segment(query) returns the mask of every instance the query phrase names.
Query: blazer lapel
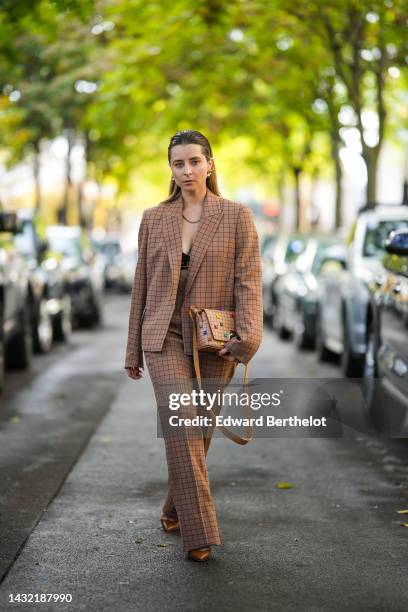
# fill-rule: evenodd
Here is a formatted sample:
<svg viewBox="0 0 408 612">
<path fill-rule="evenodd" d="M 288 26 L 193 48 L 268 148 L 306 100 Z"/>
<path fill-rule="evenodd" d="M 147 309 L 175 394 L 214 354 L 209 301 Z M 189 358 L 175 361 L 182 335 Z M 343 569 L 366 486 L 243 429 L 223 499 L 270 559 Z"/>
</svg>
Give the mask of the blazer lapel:
<svg viewBox="0 0 408 612">
<path fill-rule="evenodd" d="M 189 266 L 185 289 L 185 296 L 191 289 L 195 278 L 200 267 L 202 261 L 210 244 L 224 213 L 223 212 L 221 202 L 221 197 L 217 196 L 207 189 L 207 198 L 203 208 L 203 215 L 198 226 L 198 230 L 192 245 L 190 256 Z"/>
<path fill-rule="evenodd" d="M 190 291 L 202 261 L 214 234 L 222 218 L 223 214 L 221 202 L 222 198 L 216 195 L 207 188 L 207 197 L 204 203 L 202 216 L 190 252 L 189 266 L 185 290 L 185 295 Z M 166 204 L 166 213 L 163 217 L 162 222 L 162 229 L 164 241 L 167 249 L 172 275 L 172 302 L 175 303 L 180 273 L 182 250 L 182 200 L 180 194 L 177 199 L 170 203 Z"/>
<path fill-rule="evenodd" d="M 171 270 L 172 286 L 172 304 L 176 302 L 177 289 L 180 273 L 182 246 L 182 201 L 180 196 L 177 200 L 166 204 L 165 213 L 162 217 L 162 233 L 165 246 L 167 250 Z"/>
</svg>

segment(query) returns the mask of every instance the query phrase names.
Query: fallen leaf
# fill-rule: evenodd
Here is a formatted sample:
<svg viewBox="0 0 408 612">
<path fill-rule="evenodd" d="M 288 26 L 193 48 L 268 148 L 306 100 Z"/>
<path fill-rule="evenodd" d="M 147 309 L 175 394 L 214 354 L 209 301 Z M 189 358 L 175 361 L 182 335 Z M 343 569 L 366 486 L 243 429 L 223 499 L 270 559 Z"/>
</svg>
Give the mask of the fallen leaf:
<svg viewBox="0 0 408 612">
<path fill-rule="evenodd" d="M 293 486 L 293 484 L 287 482 L 281 481 L 279 481 L 276 485 L 277 488 L 281 489 L 285 489 L 292 488 Z"/>
</svg>

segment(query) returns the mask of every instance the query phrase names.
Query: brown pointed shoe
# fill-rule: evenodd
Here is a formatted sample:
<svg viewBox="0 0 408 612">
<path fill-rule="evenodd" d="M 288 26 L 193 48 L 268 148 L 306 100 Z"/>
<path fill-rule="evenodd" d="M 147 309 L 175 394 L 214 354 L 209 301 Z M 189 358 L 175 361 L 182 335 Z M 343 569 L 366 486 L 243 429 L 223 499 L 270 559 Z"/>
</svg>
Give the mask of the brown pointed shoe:
<svg viewBox="0 0 408 612">
<path fill-rule="evenodd" d="M 174 519 L 161 518 L 160 520 L 164 531 L 170 533 L 179 530 L 180 528 L 179 520 L 178 519 L 174 520 Z"/>
<path fill-rule="evenodd" d="M 188 559 L 195 561 L 200 561 L 198 562 L 206 561 L 210 558 L 211 550 L 210 546 L 205 548 L 194 549 L 189 551 L 188 552 Z"/>
</svg>

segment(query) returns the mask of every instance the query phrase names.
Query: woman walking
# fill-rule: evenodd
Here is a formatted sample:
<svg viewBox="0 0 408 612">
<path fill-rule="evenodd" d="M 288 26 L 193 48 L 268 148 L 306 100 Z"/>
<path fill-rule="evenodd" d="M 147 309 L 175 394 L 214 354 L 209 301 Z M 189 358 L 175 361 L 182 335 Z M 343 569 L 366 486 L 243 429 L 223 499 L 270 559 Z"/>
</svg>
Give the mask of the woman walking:
<svg viewBox="0 0 408 612">
<path fill-rule="evenodd" d="M 157 205 L 144 210 L 138 236 L 139 250 L 131 298 L 125 366 L 131 379 L 141 379 L 144 366 L 143 353 L 152 382 L 163 432 L 174 429 L 178 432 L 164 435 L 168 473 L 168 493 L 162 508 L 161 523 L 166 532 L 181 531 L 183 550 L 191 561 L 206 561 L 210 556 L 211 546 L 221 544 L 214 503 L 210 489 L 206 459 L 213 428 L 206 430 L 204 437 L 190 434 L 192 430 L 181 426 L 169 428 L 169 391 L 191 393 L 196 384 L 193 360 L 193 328 L 189 313 L 189 305 L 235 311 L 237 335 L 226 342 L 224 348 L 215 353 L 200 353 L 200 365 L 204 391 L 222 391 L 232 378 L 238 363 L 247 364 L 258 349 L 262 338 L 263 320 L 262 297 L 262 277 L 259 243 L 251 209 L 244 205 L 221 197 L 217 184 L 216 171 L 210 144 L 205 136 L 198 131 L 184 130 L 173 135 L 168 146 L 168 161 L 172 173 L 169 197 Z M 177 417 L 209 414 L 192 405 L 177 410 Z M 214 405 L 213 412 L 219 414 L 221 407 Z"/>
</svg>

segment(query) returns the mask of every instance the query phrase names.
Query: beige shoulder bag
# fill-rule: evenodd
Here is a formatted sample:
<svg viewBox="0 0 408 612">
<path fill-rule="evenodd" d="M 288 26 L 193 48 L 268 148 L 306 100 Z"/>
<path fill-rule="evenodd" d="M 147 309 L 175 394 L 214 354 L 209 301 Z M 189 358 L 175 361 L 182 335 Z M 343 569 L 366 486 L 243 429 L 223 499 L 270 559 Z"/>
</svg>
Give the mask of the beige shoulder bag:
<svg viewBox="0 0 408 612">
<path fill-rule="evenodd" d="M 193 323 L 193 356 L 195 372 L 200 390 L 202 390 L 202 381 L 199 360 L 199 353 L 210 352 L 216 352 L 223 348 L 225 344 L 232 336 L 236 335 L 235 322 L 235 313 L 232 311 L 228 311 L 209 308 L 200 308 L 194 305 L 190 305 L 189 314 Z M 238 444 L 244 445 L 253 439 L 253 428 L 250 420 L 247 426 L 247 437 L 242 437 L 229 430 L 223 425 L 217 425 L 218 429 L 227 437 Z M 244 392 L 248 394 L 248 365 L 244 365 L 245 370 L 244 377 Z M 251 410 L 249 405 L 245 405 L 245 417 L 249 419 L 252 417 Z M 210 413 L 215 421 L 215 413 L 210 409 Z"/>
</svg>

